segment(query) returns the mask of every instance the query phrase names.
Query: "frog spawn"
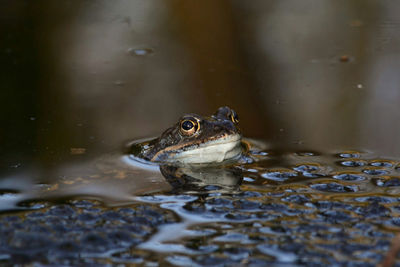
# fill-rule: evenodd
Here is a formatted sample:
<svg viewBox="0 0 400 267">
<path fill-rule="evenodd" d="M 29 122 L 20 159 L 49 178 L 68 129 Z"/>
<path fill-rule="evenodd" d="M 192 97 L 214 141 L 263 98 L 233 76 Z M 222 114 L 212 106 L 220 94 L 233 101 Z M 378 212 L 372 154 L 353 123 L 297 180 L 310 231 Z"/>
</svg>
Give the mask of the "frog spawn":
<svg viewBox="0 0 400 267">
<path fill-rule="evenodd" d="M 244 178 L 238 190 L 221 191 L 221 185 L 203 185 L 196 189 L 176 191 L 172 194 L 150 195 L 137 198 L 137 202 L 118 207 L 108 207 L 98 201 L 88 200 L 70 200 L 59 204 L 43 201 L 26 201 L 17 205 L 28 210 L 14 214 L 4 213 L 0 217 L 0 262 L 7 264 L 11 262 L 26 263 L 77 265 L 82 264 L 163 264 L 180 266 L 189 265 L 253 265 L 260 266 L 276 264 L 316 266 L 322 264 L 340 266 L 373 266 L 382 261 L 393 237 L 400 228 L 400 209 L 398 193 L 400 182 L 400 170 L 396 161 L 378 159 L 361 152 L 344 152 L 331 155 L 323 155 L 313 152 L 279 153 L 275 151 L 251 154 L 256 160 L 248 160 L 235 167 L 240 169 Z M 179 238 L 173 238 L 171 234 L 160 243 L 164 246 L 142 246 L 158 234 L 171 233 L 171 229 L 179 229 Z M 18 192 L 7 191 L 7 197 Z M 349 164 L 342 162 L 358 162 Z"/>
</svg>

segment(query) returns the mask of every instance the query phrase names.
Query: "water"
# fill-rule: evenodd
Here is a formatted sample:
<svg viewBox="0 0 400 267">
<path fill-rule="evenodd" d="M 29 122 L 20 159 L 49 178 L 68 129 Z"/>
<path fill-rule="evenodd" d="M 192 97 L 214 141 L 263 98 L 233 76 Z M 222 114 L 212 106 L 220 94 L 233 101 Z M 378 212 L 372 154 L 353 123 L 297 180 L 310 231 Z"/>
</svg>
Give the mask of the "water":
<svg viewBox="0 0 400 267">
<path fill-rule="evenodd" d="M 136 56 L 144 56 L 152 54 L 154 51 L 152 49 L 148 48 L 130 48 L 126 51 L 131 55 Z"/>
<path fill-rule="evenodd" d="M 1 206 L 2 214 L 0 220 L 2 235 L 0 253 L 2 262 L 54 264 L 125 264 L 134 263 L 149 264 L 154 261 L 181 266 L 188 264 L 201 266 L 210 264 L 223 265 L 241 264 L 258 265 L 273 264 L 310 265 L 314 264 L 345 265 L 350 261 L 365 266 L 374 266 L 382 260 L 399 226 L 399 201 L 400 173 L 396 159 L 380 158 L 370 153 L 351 151 L 325 153 L 314 151 L 251 150 L 249 159 L 230 167 L 193 170 L 163 166 L 160 174 L 157 166 L 136 162 L 133 158 L 110 155 L 104 158 L 78 165 L 75 177 L 64 176 L 50 184 L 27 184 L 26 175 L 2 180 Z M 187 176 L 181 184 L 171 178 L 172 173 L 183 173 Z M 81 175 L 86 171 L 96 165 L 96 175 Z"/>
<path fill-rule="evenodd" d="M 400 226 L 399 211 L 400 162 L 399 91 L 399 4 L 394 1 L 250 1 L 205 1 L 201 3 L 173 1 L 88 1 L 80 3 L 44 0 L 39 3 L 21 0 L 1 5 L 0 78 L 0 115 L 2 126 L 0 133 L 0 264 L 75 265 L 105 265 L 126 264 L 196 266 L 212 265 L 295 266 L 374 266 L 382 260 Z M 157 136 L 185 113 L 213 114 L 218 107 L 229 105 L 238 113 L 243 135 L 269 145 L 259 151 L 250 151 L 256 162 L 241 160 L 233 169 L 192 172 L 188 181 L 167 176 L 174 170 L 134 163 L 122 153 L 128 140 Z"/>
</svg>

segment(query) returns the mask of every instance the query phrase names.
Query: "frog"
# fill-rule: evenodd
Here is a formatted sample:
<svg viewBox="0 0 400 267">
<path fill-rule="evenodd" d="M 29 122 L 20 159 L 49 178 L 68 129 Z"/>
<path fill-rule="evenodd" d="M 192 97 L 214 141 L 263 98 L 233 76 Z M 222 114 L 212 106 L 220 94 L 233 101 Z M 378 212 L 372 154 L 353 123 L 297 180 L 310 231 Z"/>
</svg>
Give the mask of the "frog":
<svg viewBox="0 0 400 267">
<path fill-rule="evenodd" d="M 204 186 L 213 185 L 228 191 L 237 190 L 243 181 L 243 166 L 266 158 L 260 152 L 262 148 L 255 140 L 243 137 L 239 124 L 239 115 L 232 109 L 225 106 L 217 109 L 215 113 L 209 116 L 203 116 L 192 113 L 185 114 L 157 137 L 138 139 L 125 143 L 122 151 L 113 152 L 68 165 L 67 168 L 56 168 L 51 171 L 51 176 L 56 178 L 44 183 L 40 181 L 36 187 L 36 179 L 29 180 L 28 186 L 20 190 L 25 196 L 18 201 L 26 201 L 32 199 L 57 199 L 81 196 L 104 200 L 109 203 L 130 201 L 136 196 L 159 192 L 177 192 L 196 191 L 201 192 Z"/>
<path fill-rule="evenodd" d="M 234 110 L 226 106 L 224 106 L 217 109 L 215 113 L 210 116 L 203 116 L 193 113 L 185 114 L 169 128 L 164 131 L 159 137 L 140 143 L 136 143 L 131 146 L 131 152 L 138 158 L 150 162 L 158 164 L 187 165 L 198 165 L 219 164 L 233 161 L 241 156 L 244 150 L 241 131 L 239 127 L 239 116 Z"/>
</svg>

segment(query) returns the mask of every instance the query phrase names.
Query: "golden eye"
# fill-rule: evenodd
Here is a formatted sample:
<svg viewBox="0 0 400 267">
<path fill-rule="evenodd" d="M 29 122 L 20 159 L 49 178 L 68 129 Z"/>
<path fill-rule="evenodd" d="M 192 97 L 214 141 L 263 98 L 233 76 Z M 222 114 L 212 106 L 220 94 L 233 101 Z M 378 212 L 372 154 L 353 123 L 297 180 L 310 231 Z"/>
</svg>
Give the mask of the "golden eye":
<svg viewBox="0 0 400 267">
<path fill-rule="evenodd" d="M 185 119 L 181 121 L 180 128 L 181 133 L 188 136 L 193 134 L 199 130 L 199 124 L 197 120 L 187 119 Z"/>
<path fill-rule="evenodd" d="M 239 118 L 236 112 L 232 110 L 231 109 L 230 117 L 231 121 L 236 124 L 239 122 Z"/>
</svg>

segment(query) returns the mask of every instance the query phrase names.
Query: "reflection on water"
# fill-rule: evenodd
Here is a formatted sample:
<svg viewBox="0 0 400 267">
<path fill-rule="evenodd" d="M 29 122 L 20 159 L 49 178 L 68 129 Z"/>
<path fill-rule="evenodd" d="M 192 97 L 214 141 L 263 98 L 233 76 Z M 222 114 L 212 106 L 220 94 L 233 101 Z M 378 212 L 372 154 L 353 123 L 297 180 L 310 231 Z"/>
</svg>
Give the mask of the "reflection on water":
<svg viewBox="0 0 400 267">
<path fill-rule="evenodd" d="M 87 265 L 91 264 L 206 265 L 244 265 L 265 266 L 273 263 L 291 265 L 333 265 L 374 266 L 381 261 L 394 234 L 399 231 L 400 144 L 399 105 L 400 6 L 398 1 L 295 1 L 200 1 L 96 1 L 43 0 L 38 1 L 9 1 L 0 5 L 0 89 L 2 130 L 0 134 L 0 264 Z M 211 114 L 218 106 L 232 106 L 241 118 L 241 128 L 245 136 L 258 138 L 271 144 L 270 148 L 250 152 L 251 156 L 226 169 L 190 170 L 134 164 L 131 158 L 109 153 L 131 138 L 156 135 L 173 124 L 183 113 Z"/>
<path fill-rule="evenodd" d="M 204 187 L 209 188 L 214 186 L 222 192 L 223 188 L 231 192 L 238 188 L 243 178 L 241 170 L 232 167 L 198 168 L 166 166 L 161 166 L 160 170 L 162 174 L 173 187 L 176 193 L 180 191 L 188 191 L 191 189 L 198 192 Z"/>
<path fill-rule="evenodd" d="M 170 190 L 170 187 L 161 174 L 158 167 L 133 161 L 126 156 L 118 154 L 110 154 L 98 159 L 89 161 L 72 164 L 57 169 L 53 169 L 51 173 L 52 177 L 48 183 L 42 183 L 25 173 L 18 173 L 13 176 L 3 178 L 0 182 L 0 192 L 3 192 L 4 201 L 0 201 L 0 210 L 5 210 L 24 209 L 24 207 L 20 207 L 19 203 L 25 203 L 30 200 L 34 199 L 39 200 L 48 200 L 67 199 L 76 197 L 80 198 L 97 199 L 109 205 L 117 203 L 120 204 L 132 202 L 135 195 L 146 194 Z M 42 175 L 50 175 L 44 171 Z"/>
<path fill-rule="evenodd" d="M 29 262 L 81 264 L 96 263 L 148 263 L 156 260 L 161 264 L 185 265 L 234 264 L 267 265 L 273 263 L 297 265 L 310 264 L 346 265 L 350 261 L 366 266 L 373 266 L 382 260 L 392 238 L 400 225 L 399 218 L 400 163 L 397 159 L 381 158 L 371 153 L 358 151 L 338 151 L 331 153 L 316 151 L 253 150 L 249 149 L 248 159 L 231 166 L 219 166 L 203 168 L 191 167 L 158 166 L 138 162 L 131 157 L 123 157 L 111 154 L 103 158 L 58 170 L 56 182 L 48 184 L 36 184 L 22 175 L 2 180 L 0 197 L 3 214 L 0 218 L 2 237 L 0 244 L 0 259 L 4 262 Z M 43 245 L 38 249 L 31 246 L 32 241 L 36 244 L 51 244 L 53 248 Z M 6 210 L 22 210 L 18 213 L 10 213 Z"/>
</svg>

